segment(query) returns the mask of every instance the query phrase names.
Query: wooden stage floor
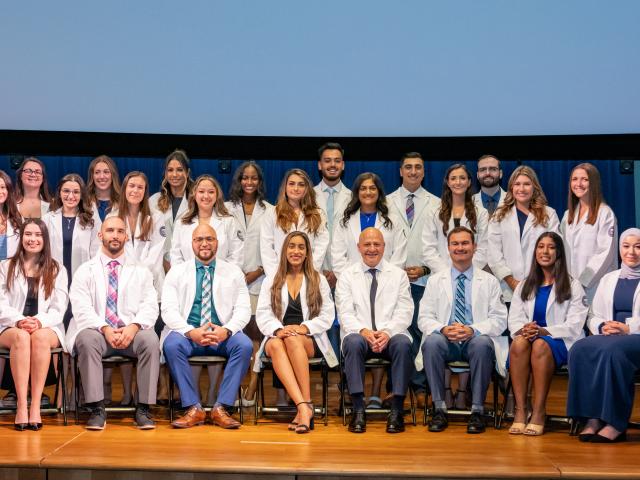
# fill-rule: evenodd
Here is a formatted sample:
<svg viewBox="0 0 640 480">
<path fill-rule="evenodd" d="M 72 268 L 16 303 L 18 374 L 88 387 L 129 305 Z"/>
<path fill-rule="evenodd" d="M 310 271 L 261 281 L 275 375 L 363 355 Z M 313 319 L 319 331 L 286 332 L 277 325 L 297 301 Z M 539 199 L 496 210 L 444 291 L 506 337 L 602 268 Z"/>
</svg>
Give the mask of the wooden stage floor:
<svg viewBox="0 0 640 480">
<path fill-rule="evenodd" d="M 64 427 L 61 418 L 45 417 L 45 428 L 40 432 L 15 432 L 12 415 L 3 415 L 0 420 L 0 478 L 32 479 L 131 479 L 288 478 L 320 479 L 359 476 L 369 478 L 611 478 L 640 478 L 640 430 L 630 430 L 630 442 L 612 445 L 580 444 L 576 437 L 569 437 L 567 428 L 558 426 L 541 437 L 510 436 L 505 428 L 497 431 L 490 427 L 481 435 L 467 435 L 464 422 L 452 424 L 444 433 L 430 433 L 422 425 L 422 413 L 418 414 L 418 426 L 407 425 L 406 433 L 395 435 L 386 434 L 384 418 L 369 421 L 367 434 L 351 434 L 342 426 L 341 417 L 331 416 L 327 427 L 320 422 L 309 435 L 300 435 L 287 431 L 285 423 L 253 424 L 252 409 L 245 417 L 245 425 L 237 431 L 228 431 L 209 425 L 183 430 L 171 429 L 163 408 L 155 410 L 158 428 L 152 431 L 138 431 L 127 414 L 111 414 L 103 432 L 87 432 L 81 424 Z M 561 380 L 554 385 L 550 401 L 550 411 L 560 413 L 564 386 Z M 640 408 L 636 408 L 634 419 L 638 418 Z"/>
</svg>

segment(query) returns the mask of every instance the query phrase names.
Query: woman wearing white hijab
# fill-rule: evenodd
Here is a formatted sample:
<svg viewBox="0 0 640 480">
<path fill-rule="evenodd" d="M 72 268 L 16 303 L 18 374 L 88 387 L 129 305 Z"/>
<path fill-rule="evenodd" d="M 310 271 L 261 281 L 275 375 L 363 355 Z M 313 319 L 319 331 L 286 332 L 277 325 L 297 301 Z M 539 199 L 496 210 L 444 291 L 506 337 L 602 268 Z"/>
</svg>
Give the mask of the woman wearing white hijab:
<svg viewBox="0 0 640 480">
<path fill-rule="evenodd" d="M 569 354 L 569 385 L 567 412 L 570 417 L 586 421 L 586 425 L 579 435 L 580 442 L 609 443 L 626 440 L 626 430 L 633 407 L 635 373 L 640 367 L 640 302 L 637 297 L 640 290 L 640 229 L 633 228 L 625 231 L 620 238 L 621 269 L 609 273 L 602 278 L 596 291 L 589 317 L 589 329 L 593 335 L 575 343 Z"/>
</svg>

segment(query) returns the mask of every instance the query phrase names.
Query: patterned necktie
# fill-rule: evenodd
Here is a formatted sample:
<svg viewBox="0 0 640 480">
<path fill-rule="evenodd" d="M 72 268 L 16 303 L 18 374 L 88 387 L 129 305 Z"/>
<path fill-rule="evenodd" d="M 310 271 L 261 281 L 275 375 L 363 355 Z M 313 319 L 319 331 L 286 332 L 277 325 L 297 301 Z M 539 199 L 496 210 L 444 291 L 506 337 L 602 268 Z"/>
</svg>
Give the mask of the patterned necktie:
<svg viewBox="0 0 640 480">
<path fill-rule="evenodd" d="M 377 331 L 375 320 L 375 301 L 378 283 L 376 276 L 377 270 L 372 268 L 368 270 L 372 276 L 372 281 L 370 289 L 370 305 L 372 328 L 373 331 Z"/>
<path fill-rule="evenodd" d="M 324 190 L 328 193 L 327 204 L 327 211 L 329 233 L 333 231 L 334 209 L 334 196 L 336 192 L 333 187 L 329 187 Z"/>
<path fill-rule="evenodd" d="M 467 325 L 468 324 L 465 313 L 465 288 L 464 281 L 466 280 L 466 276 L 464 274 L 460 274 L 457 278 L 457 282 L 455 296 L 455 306 L 454 321 L 463 325 Z"/>
<path fill-rule="evenodd" d="M 409 225 L 412 226 L 412 225 L 414 218 L 414 203 L 413 199 L 415 195 L 416 194 L 410 193 L 407 198 L 406 207 L 406 214 Z"/>
<path fill-rule="evenodd" d="M 117 312 L 118 286 L 118 273 L 117 268 L 119 265 L 119 261 L 113 260 L 107 264 L 109 276 L 108 277 L 107 300 L 106 304 L 105 319 L 112 328 L 117 328 L 125 325 L 119 318 Z"/>
<path fill-rule="evenodd" d="M 212 282 L 210 268 L 207 266 L 203 266 L 204 274 L 202 282 L 201 312 L 201 325 L 207 324 L 207 323 L 212 321 Z"/>
</svg>

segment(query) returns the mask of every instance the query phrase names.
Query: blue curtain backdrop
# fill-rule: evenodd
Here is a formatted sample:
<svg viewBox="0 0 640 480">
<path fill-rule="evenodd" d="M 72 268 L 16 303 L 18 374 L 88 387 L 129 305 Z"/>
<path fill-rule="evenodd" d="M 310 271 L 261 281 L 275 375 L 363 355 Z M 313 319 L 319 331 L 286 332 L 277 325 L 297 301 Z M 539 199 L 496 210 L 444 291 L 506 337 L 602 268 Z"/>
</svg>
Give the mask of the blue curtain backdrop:
<svg viewBox="0 0 640 480">
<path fill-rule="evenodd" d="M 633 175 L 620 175 L 618 161 L 612 160 L 590 161 L 600 170 L 605 198 L 616 214 L 620 231 L 635 224 L 634 179 Z M 568 177 L 571 170 L 579 161 L 558 159 L 546 160 L 521 161 L 521 163 L 531 166 L 537 173 L 550 205 L 556 210 L 560 219 L 566 209 Z M 319 182 L 316 159 L 282 160 L 264 160 L 256 159 L 263 169 L 265 174 L 268 200 L 273 203 L 277 197 L 280 184 L 286 171 L 291 168 L 302 168 L 309 173 L 314 183 Z M 350 188 L 356 176 L 361 172 L 372 171 L 378 174 L 383 180 L 387 194 L 397 189 L 401 182 L 398 173 L 399 164 L 397 160 L 381 161 L 350 161 L 347 157 L 345 174 L 343 181 Z M 158 191 L 162 178 L 164 158 L 153 158 L 114 157 L 122 179 L 131 170 L 141 170 L 149 177 L 151 194 Z M 78 173 L 85 179 L 91 157 L 73 157 L 41 156 L 40 158 L 46 165 L 49 184 L 53 191 L 62 175 L 73 172 Z M 230 186 L 233 172 L 244 160 L 231 160 L 231 173 L 221 175 L 218 171 L 219 159 L 191 159 L 193 178 L 204 173 L 212 174 L 219 180 L 226 194 Z M 443 176 L 452 161 L 429 159 L 426 164 L 424 187 L 440 197 Z M 519 165 L 514 161 L 503 161 L 504 174 L 502 185 L 505 189 L 511 172 Z M 14 177 L 15 172 L 11 170 L 9 156 L 0 156 L 0 168 Z M 476 160 L 471 160 L 463 162 L 475 176 Z"/>
</svg>

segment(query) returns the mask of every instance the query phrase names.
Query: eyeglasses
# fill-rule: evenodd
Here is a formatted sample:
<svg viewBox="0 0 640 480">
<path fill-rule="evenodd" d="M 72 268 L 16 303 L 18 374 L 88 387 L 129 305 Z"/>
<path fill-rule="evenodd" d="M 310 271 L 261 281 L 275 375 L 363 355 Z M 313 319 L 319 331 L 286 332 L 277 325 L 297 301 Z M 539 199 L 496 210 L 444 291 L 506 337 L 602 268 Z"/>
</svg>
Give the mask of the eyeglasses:
<svg viewBox="0 0 640 480">
<path fill-rule="evenodd" d="M 43 175 L 43 171 L 42 170 L 24 169 L 23 168 L 22 173 L 29 175 L 27 176 L 38 176 L 38 177 Z"/>
<path fill-rule="evenodd" d="M 67 196 L 71 195 L 78 196 L 81 194 L 80 190 L 74 190 L 66 189 L 62 189 L 61 192 L 62 195 Z"/>
<path fill-rule="evenodd" d="M 478 169 L 478 173 L 483 173 L 488 172 L 495 173 L 499 171 L 501 169 L 498 167 L 481 167 L 479 168 Z"/>
</svg>

